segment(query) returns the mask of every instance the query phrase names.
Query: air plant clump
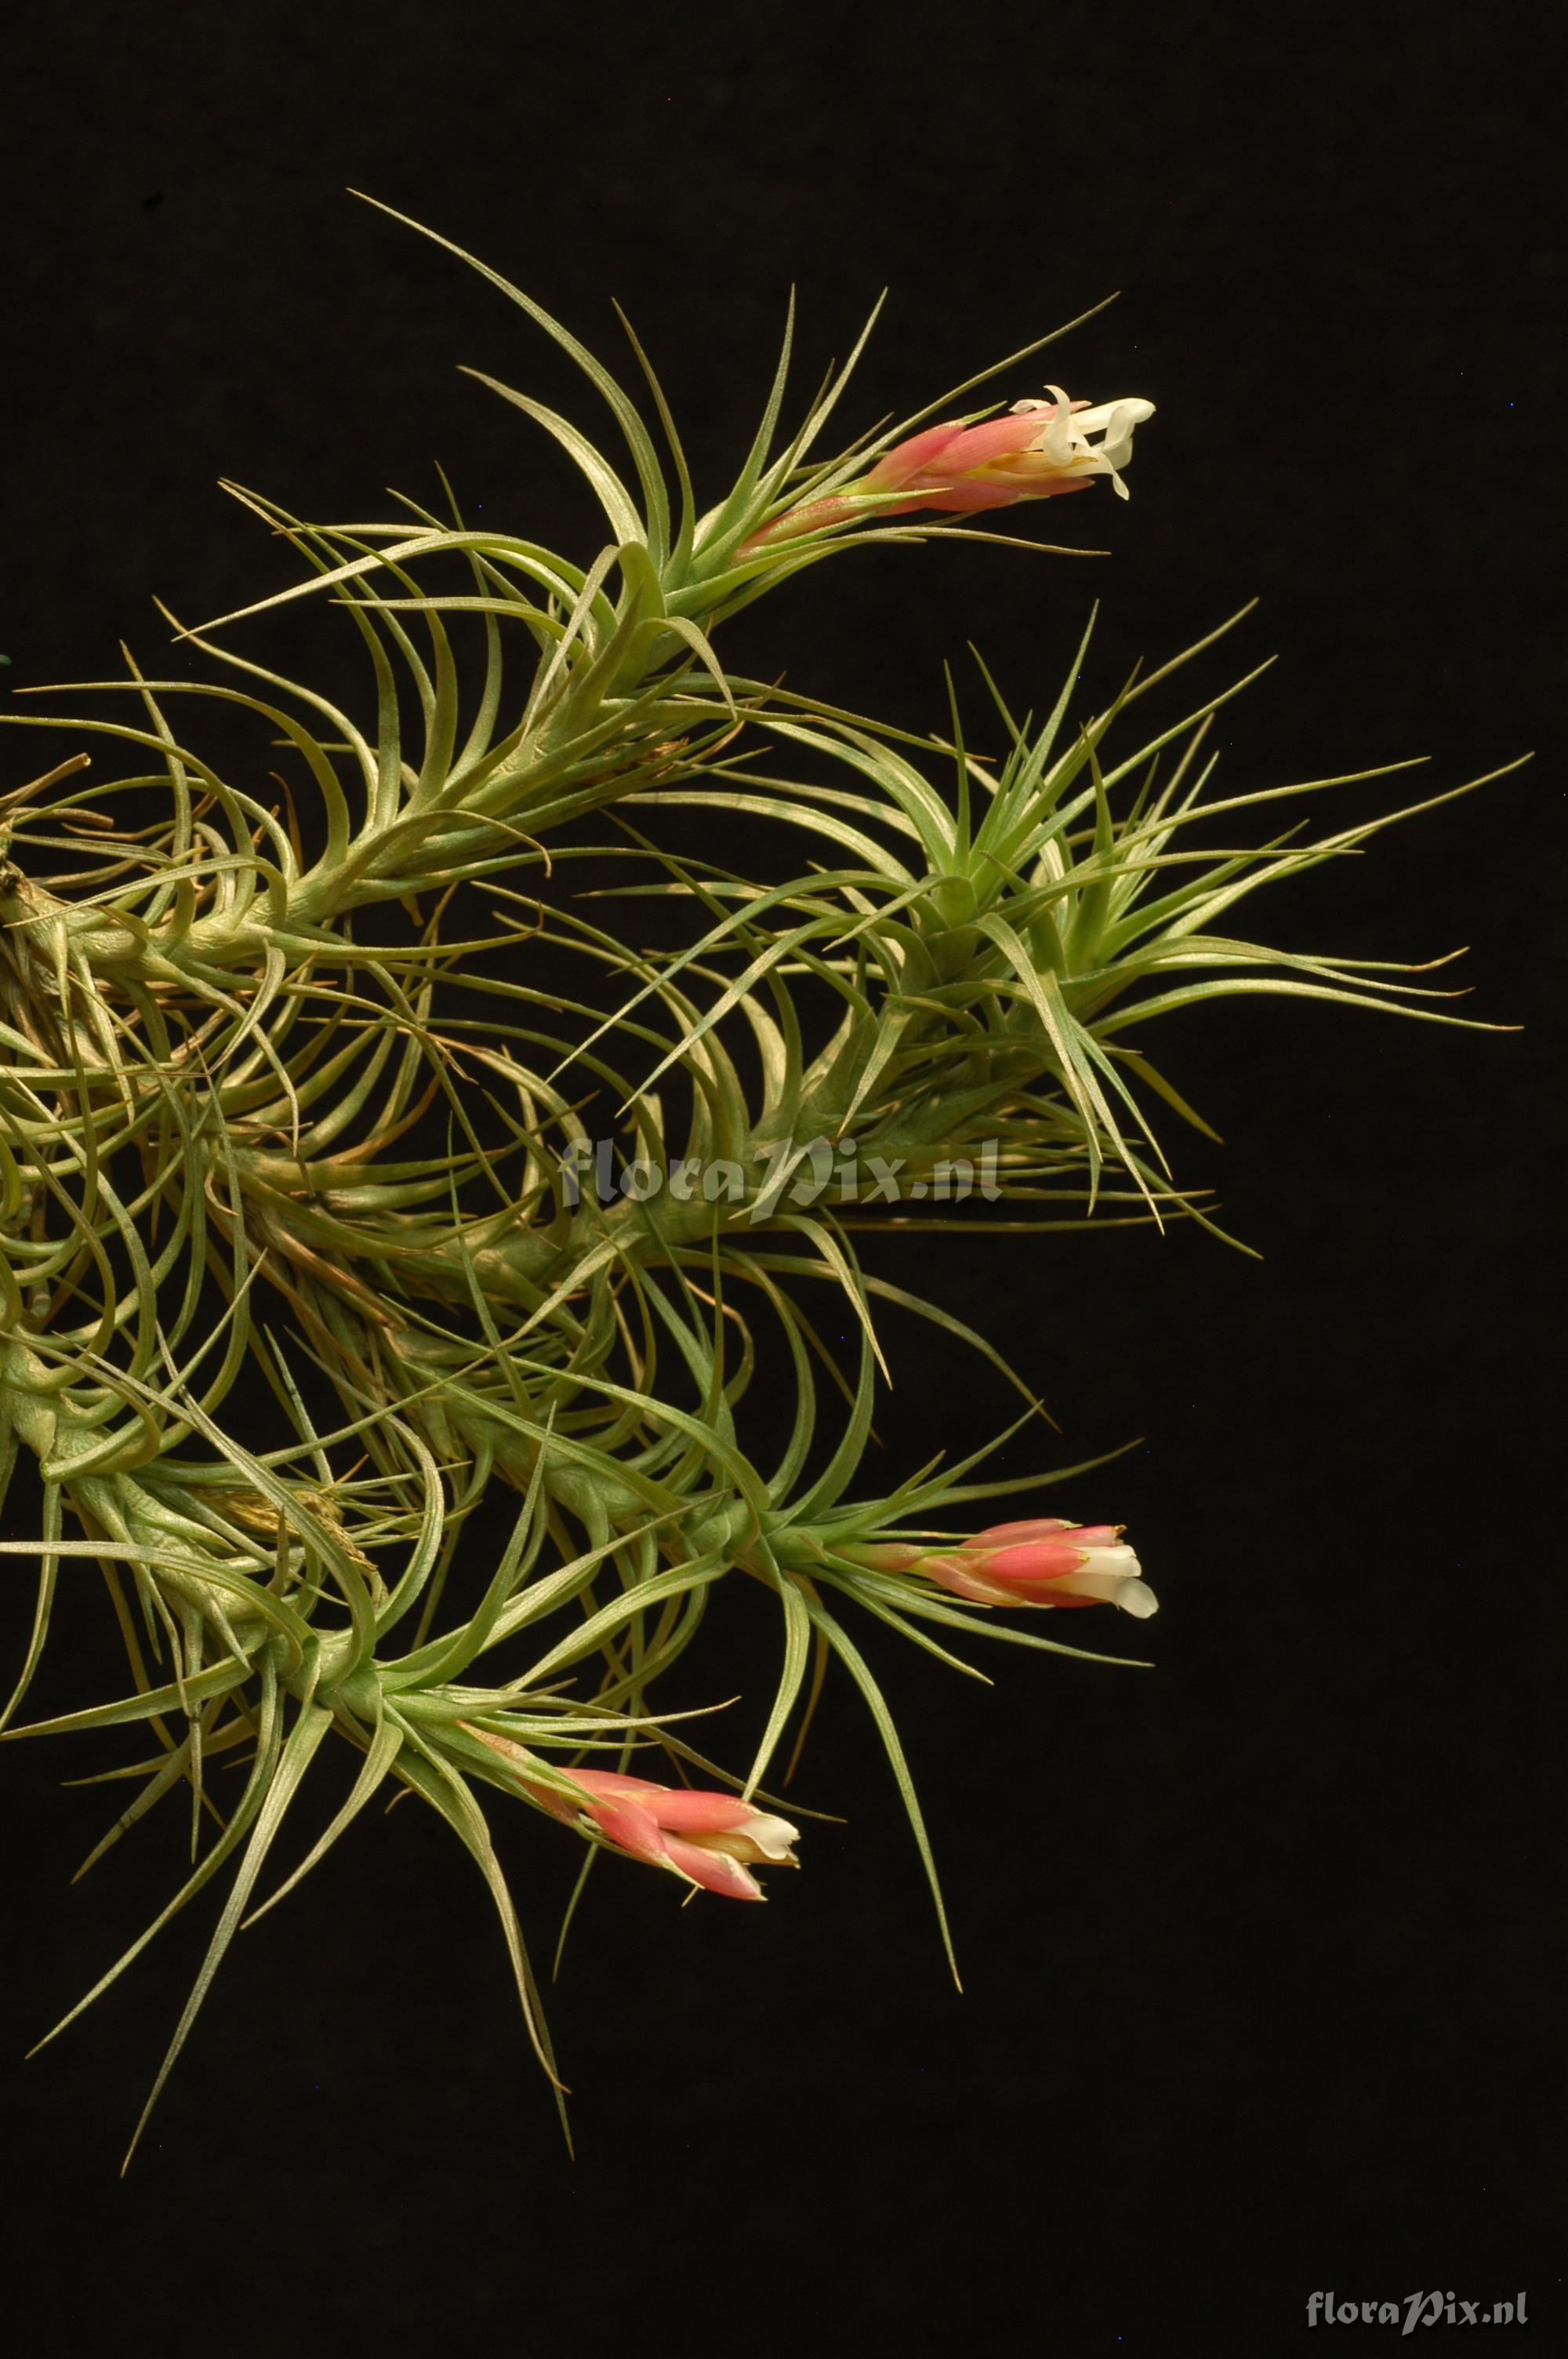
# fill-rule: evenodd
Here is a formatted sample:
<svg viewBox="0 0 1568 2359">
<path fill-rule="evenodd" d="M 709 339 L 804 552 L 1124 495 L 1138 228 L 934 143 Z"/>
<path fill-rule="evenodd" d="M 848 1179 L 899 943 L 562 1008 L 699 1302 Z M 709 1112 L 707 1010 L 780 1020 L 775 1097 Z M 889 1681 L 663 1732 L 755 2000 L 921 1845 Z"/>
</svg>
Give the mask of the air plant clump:
<svg viewBox="0 0 1568 2359">
<path fill-rule="evenodd" d="M 888 1224 L 954 1231 L 978 1173 L 1001 1237 L 1212 1213 L 1172 1176 L 1152 1126 L 1157 1105 L 1197 1120 L 1142 1045 L 1161 1016 L 1237 992 L 1294 995 L 1449 1020 L 1405 967 L 1278 951 L 1232 930 L 1249 895 L 1363 844 L 1403 810 L 1310 838 L 1269 819 L 1303 784 L 1217 796 L 1209 727 L 1231 684 L 1141 730 L 1137 708 L 1221 633 L 1134 679 L 1101 711 L 1072 709 L 1081 647 L 1044 722 L 1018 722 L 992 685 L 994 759 L 952 737 L 925 741 L 727 669 L 715 637 L 725 619 L 808 567 L 860 545 L 971 529 L 904 513 L 961 516 L 1120 479 L 1148 404 L 1022 400 L 1003 416 L 915 417 L 819 457 L 849 367 L 781 434 L 788 338 L 755 440 L 727 497 L 701 514 L 665 401 L 633 339 L 665 451 L 622 386 L 527 296 L 484 272 L 579 364 L 626 450 L 618 466 L 566 418 L 501 386 L 589 478 L 610 536 L 586 563 L 449 510 L 323 526 L 241 495 L 298 558 L 299 582 L 181 636 L 203 674 L 97 680 L 86 716 L 6 715 L 77 739 L 69 759 L 4 798 L 0 875 L 0 1489 L 35 1462 L 40 1528 L 3 1547 L 38 1568 L 31 1634 L 1 1724 L 9 1737 L 125 1728 L 133 1793 L 93 1859 L 165 1797 L 187 1798 L 190 1874 L 140 1940 L 63 2017 L 70 2024 L 187 1902 L 228 1875 L 211 1944 L 147 2103 L 150 2112 L 234 1931 L 295 1887 L 372 1800 L 411 1791 L 448 1823 L 494 1897 L 535 2049 L 562 2088 L 487 1810 L 537 1814 L 540 1839 L 658 1868 L 692 1892 L 756 1900 L 800 1837 L 778 1799 L 833 1657 L 860 1693 L 890 1758 L 935 1895 L 936 1874 L 894 1722 L 856 1634 L 874 1623 L 940 1657 L 983 1636 L 1072 1655 L 1038 1616 L 1101 1603 L 1146 1618 L 1156 1600 L 1119 1527 L 1050 1517 L 974 1529 L 982 1502 L 1021 1490 L 970 1457 L 867 1483 L 886 1306 L 914 1311 L 952 1344 L 999 1355 L 963 1321 L 862 1267 L 858 1237 Z M 710 1760 L 691 1669 L 740 1578 L 765 1587 L 779 1623 L 778 1676 L 750 1760 Z M 117 1700 L 23 1723 L 61 1584 L 97 1566 L 124 1643 L 130 1688 Z M 300 599 L 362 648 L 367 695 L 354 710 L 244 653 L 235 626 Z M 329 1736 L 358 1757 L 326 1830 L 264 1897 L 263 1872 Z M 677 944 L 639 949 L 592 912 L 602 889 L 671 910 Z M 745 1398 L 762 1359 L 786 1371 L 795 1411 L 779 1455 Z M 754 875 L 679 849 L 681 808 L 760 850 Z M 840 1373 L 813 1319 L 819 1301 L 848 1311 L 852 1364 Z M 256 732 L 237 760 L 213 746 L 234 722 Z M 1193 849 L 1191 829 L 1220 819 L 1226 848 Z M 820 1365 L 843 1402 L 822 1417 Z"/>
</svg>

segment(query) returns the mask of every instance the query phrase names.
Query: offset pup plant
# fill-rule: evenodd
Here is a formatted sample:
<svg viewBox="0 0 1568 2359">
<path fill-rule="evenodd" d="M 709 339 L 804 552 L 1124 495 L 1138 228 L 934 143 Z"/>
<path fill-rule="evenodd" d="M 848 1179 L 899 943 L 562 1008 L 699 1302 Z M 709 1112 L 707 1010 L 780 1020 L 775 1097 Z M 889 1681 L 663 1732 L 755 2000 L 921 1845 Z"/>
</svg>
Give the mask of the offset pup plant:
<svg viewBox="0 0 1568 2359">
<path fill-rule="evenodd" d="M 800 1839 L 780 1799 L 832 1656 L 849 1671 L 886 1747 L 935 1895 L 936 1873 L 892 1718 L 855 1635 L 867 1617 L 941 1658 L 979 1637 L 1076 1655 L 1044 1615 L 1106 1604 L 1147 1618 L 1156 1601 L 1118 1526 L 1048 1517 L 974 1527 L 1017 1483 L 987 1475 L 988 1455 L 867 1479 L 886 1304 L 997 1360 L 982 1336 L 860 1266 L 857 1236 L 889 1221 L 951 1234 L 967 1196 L 1010 1238 L 1110 1219 L 1212 1218 L 1166 1166 L 1152 1114 L 1198 1120 L 1143 1045 L 1163 1014 L 1223 994 L 1288 994 L 1451 1021 L 1410 967 L 1290 954 L 1234 931 L 1250 894 L 1361 845 L 1406 810 L 1310 838 L 1272 812 L 1331 779 L 1217 796 L 1209 724 L 1241 680 L 1145 723 L 1140 709 L 1223 634 L 1173 655 L 1097 712 L 1073 706 L 1081 647 L 1044 722 L 1017 721 L 988 677 L 988 748 L 910 735 L 727 669 L 719 626 L 786 580 L 863 543 L 982 530 L 964 519 L 1122 480 L 1150 403 L 1040 397 L 966 411 L 974 387 L 1022 366 L 1033 345 L 911 419 L 819 456 L 856 354 L 784 434 L 787 340 L 756 437 L 732 489 L 702 513 L 659 385 L 633 338 L 649 414 L 536 303 L 483 271 L 579 364 L 625 449 L 616 464 L 574 422 L 501 386 L 589 478 L 610 538 L 583 563 L 457 511 L 324 526 L 238 495 L 299 557 L 298 585 L 182 635 L 206 675 L 95 680 L 87 717 L 5 716 L 105 745 L 119 767 L 100 778 L 85 750 L 3 798 L 0 886 L 0 1488 L 35 1462 L 42 1526 L 5 1550 L 38 1569 L 31 1636 L 1 1723 L 10 1737 L 125 1727 L 132 1794 L 92 1860 L 165 1797 L 186 1796 L 191 1872 L 135 1945 L 63 2017 L 70 2024 L 187 1903 L 227 1872 L 217 1929 L 147 2104 L 150 2111 L 234 1931 L 295 1887 L 371 1800 L 410 1790 L 449 1824 L 490 1886 L 537 2056 L 561 2090 L 524 1941 L 480 1799 L 539 1814 L 539 1840 L 618 1855 L 725 1897 L 754 1901 Z M 769 1589 L 779 1616 L 779 1675 L 753 1757 L 713 1761 L 687 1657 L 743 1576 Z M 130 1665 L 124 1696 L 24 1723 L 60 1582 L 99 1567 Z M 236 625 L 296 599 L 362 647 L 366 698 L 354 711 L 244 654 Z M 327 1829 L 266 1892 L 262 1873 L 329 1735 L 360 1757 Z M 775 1463 L 745 1397 L 762 1358 L 789 1372 L 794 1422 Z M 746 875 L 681 849 L 684 806 L 759 849 Z M 634 948 L 623 934 L 652 897 L 673 904 L 676 948 Z M 847 1307 L 856 1350 L 842 1374 L 812 1323 L 818 1300 Z M 1106 1478 L 1077 1468 L 1077 1498 L 1106 1513 Z"/>
</svg>

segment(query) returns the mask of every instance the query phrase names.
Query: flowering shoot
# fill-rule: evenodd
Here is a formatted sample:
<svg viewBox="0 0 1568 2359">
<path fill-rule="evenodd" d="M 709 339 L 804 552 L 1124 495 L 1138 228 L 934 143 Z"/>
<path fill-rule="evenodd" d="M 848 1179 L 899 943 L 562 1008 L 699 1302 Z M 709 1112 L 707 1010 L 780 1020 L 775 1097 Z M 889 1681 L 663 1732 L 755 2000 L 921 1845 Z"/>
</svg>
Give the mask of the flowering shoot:
<svg viewBox="0 0 1568 2359">
<path fill-rule="evenodd" d="M 910 1544 L 888 1544 L 845 1551 L 872 1569 L 917 1573 L 971 1603 L 1006 1606 L 1078 1607 L 1107 1602 L 1140 1619 L 1151 1617 L 1158 1609 L 1158 1600 L 1142 1579 L 1135 1550 L 1120 1541 L 1120 1525 L 1079 1526 L 1056 1518 L 1035 1518 L 994 1526 L 949 1549 L 930 1550 Z"/>
<path fill-rule="evenodd" d="M 734 1899 L 762 1900 L 766 1895 L 749 1869 L 755 1864 L 798 1866 L 793 1847 L 799 1831 L 790 1822 L 718 1790 L 671 1787 L 624 1774 L 578 1768 L 563 1773 L 581 1796 L 528 1776 L 527 1769 L 540 1766 L 524 1747 L 470 1726 L 466 1730 L 503 1757 L 530 1798 L 566 1824 L 586 1824 L 625 1855 L 675 1872 L 688 1883 Z"/>
<path fill-rule="evenodd" d="M 1084 401 L 1070 401 L 1061 387 L 1050 386 L 1051 399 L 1030 398 L 1015 403 L 1007 414 L 970 423 L 956 419 L 927 428 L 883 453 L 868 473 L 832 494 L 785 511 L 751 538 L 741 553 L 842 522 L 880 520 L 919 509 L 950 513 L 976 513 L 1083 489 L 1098 476 L 1108 477 L 1119 497 L 1130 496 L 1121 473 L 1131 458 L 1134 429 L 1154 414 L 1153 403 L 1131 397 L 1092 407 Z"/>
</svg>

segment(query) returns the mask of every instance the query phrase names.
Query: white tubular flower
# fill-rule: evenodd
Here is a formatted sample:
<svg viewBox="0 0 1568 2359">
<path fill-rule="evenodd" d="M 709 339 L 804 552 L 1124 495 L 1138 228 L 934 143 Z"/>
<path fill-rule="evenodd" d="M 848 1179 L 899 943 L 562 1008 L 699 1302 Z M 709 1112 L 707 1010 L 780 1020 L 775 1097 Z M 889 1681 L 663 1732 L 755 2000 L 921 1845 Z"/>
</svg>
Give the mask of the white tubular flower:
<svg viewBox="0 0 1568 2359">
<path fill-rule="evenodd" d="M 1051 399 L 1029 398 L 1011 405 L 1010 416 L 1037 415 L 1048 419 L 1041 435 L 1030 447 L 1043 452 L 1053 465 L 1070 476 L 1108 475 L 1119 497 L 1130 496 L 1119 471 L 1131 460 L 1134 429 L 1154 414 L 1154 404 L 1140 397 L 1125 397 L 1091 407 L 1082 402 L 1070 404 L 1062 387 L 1047 386 Z"/>
</svg>

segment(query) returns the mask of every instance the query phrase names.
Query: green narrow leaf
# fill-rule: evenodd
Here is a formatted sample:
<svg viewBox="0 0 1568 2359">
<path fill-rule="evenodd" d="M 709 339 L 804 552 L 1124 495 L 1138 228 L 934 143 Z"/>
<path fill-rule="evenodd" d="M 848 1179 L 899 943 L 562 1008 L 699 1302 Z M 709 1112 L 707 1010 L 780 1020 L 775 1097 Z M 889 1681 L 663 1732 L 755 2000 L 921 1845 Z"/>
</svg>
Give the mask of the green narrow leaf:
<svg viewBox="0 0 1568 2359">
<path fill-rule="evenodd" d="M 962 1987 L 934 1856 L 912 1777 L 890 1710 L 873 1675 L 845 1630 L 818 1601 L 806 1600 L 812 1622 L 820 1629 L 862 1693 L 884 1745 L 927 1877 L 936 1912 L 943 1947 L 957 1987 Z"/>
<path fill-rule="evenodd" d="M 171 2040 L 122 2165 L 124 2175 L 241 1919 L 267 1853 L 310 1762 L 334 1716 L 329 1709 L 307 1703 L 284 1744 L 260 1803 L 248 1843 L 201 1968 Z"/>
</svg>

